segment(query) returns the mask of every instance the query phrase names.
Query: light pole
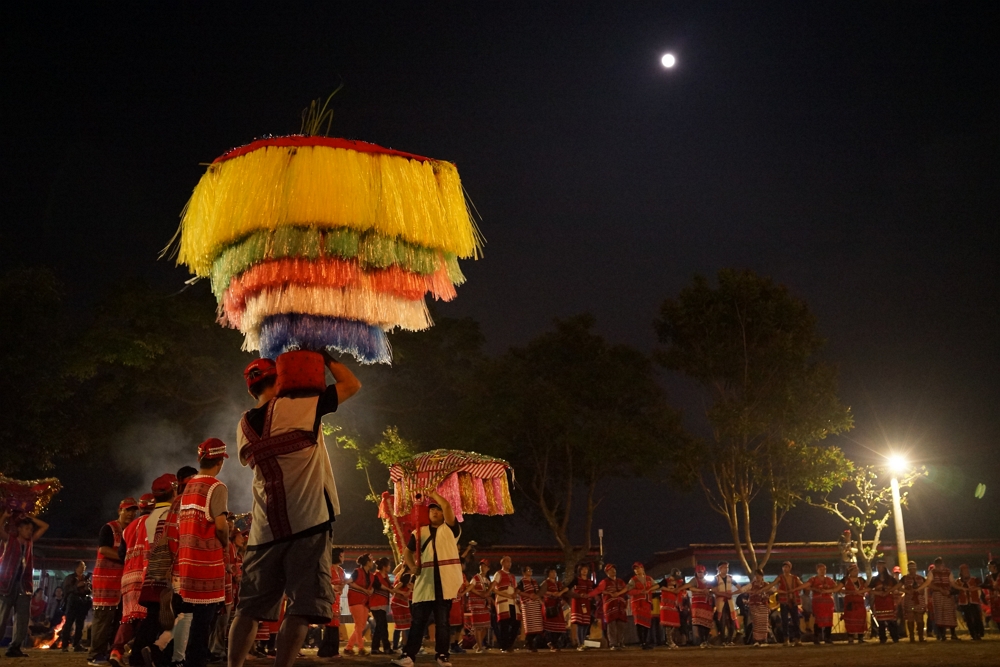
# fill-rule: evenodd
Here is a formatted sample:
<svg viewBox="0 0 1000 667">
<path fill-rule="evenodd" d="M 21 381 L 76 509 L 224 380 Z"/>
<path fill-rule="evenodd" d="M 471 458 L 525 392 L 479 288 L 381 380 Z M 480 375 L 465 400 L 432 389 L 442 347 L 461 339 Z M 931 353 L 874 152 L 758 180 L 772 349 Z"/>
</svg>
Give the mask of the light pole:
<svg viewBox="0 0 1000 667">
<path fill-rule="evenodd" d="M 903 520 L 901 508 L 900 488 L 897 476 L 907 468 L 907 462 L 905 458 L 899 455 L 893 455 L 888 458 L 891 477 L 891 487 L 893 503 L 893 515 L 896 537 L 897 560 L 901 573 L 905 573 L 908 561 Z"/>
</svg>

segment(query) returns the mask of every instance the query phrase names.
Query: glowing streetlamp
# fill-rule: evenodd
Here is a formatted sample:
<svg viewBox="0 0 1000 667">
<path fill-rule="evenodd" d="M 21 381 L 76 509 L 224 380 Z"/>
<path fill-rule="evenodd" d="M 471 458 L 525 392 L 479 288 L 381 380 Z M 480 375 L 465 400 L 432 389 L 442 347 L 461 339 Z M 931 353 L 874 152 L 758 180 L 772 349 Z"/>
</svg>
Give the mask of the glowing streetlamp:
<svg viewBox="0 0 1000 667">
<path fill-rule="evenodd" d="M 888 457 L 888 463 L 891 475 L 891 487 L 893 503 L 893 512 L 897 546 L 897 558 L 901 573 L 906 571 L 906 566 L 908 562 L 903 519 L 901 509 L 900 489 L 897 477 L 907 469 L 908 463 L 902 455 L 894 454 Z"/>
</svg>

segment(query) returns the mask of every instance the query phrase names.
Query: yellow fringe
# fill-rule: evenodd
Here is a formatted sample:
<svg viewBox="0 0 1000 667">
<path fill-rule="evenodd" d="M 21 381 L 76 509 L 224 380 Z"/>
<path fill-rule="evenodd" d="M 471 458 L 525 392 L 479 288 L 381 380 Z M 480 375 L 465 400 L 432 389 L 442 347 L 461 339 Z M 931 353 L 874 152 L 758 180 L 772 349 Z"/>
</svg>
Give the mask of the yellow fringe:
<svg viewBox="0 0 1000 667">
<path fill-rule="evenodd" d="M 462 513 L 477 513 L 477 502 L 471 474 L 467 472 L 458 472 L 458 477 L 462 507 Z"/>
<path fill-rule="evenodd" d="M 488 479 L 484 481 L 484 488 L 488 506 L 488 516 L 495 516 L 500 514 L 500 506 L 498 502 L 502 502 L 502 500 L 495 497 L 493 486 Z"/>
<path fill-rule="evenodd" d="M 503 514 L 512 514 L 514 510 L 507 479 L 506 472 L 504 472 L 501 478 L 501 484 L 502 502 L 504 510 Z"/>
<path fill-rule="evenodd" d="M 439 161 L 419 161 L 397 156 L 321 146 L 293 147 L 266 146 L 241 156 L 211 165 L 199 181 L 182 215 L 178 263 L 187 265 L 197 276 L 209 276 L 212 261 L 224 246 L 255 231 L 289 225 L 304 225 L 324 228 L 345 227 L 400 238 L 411 243 L 452 253 L 462 258 L 477 257 L 483 242 L 468 210 L 455 164 Z"/>
</svg>

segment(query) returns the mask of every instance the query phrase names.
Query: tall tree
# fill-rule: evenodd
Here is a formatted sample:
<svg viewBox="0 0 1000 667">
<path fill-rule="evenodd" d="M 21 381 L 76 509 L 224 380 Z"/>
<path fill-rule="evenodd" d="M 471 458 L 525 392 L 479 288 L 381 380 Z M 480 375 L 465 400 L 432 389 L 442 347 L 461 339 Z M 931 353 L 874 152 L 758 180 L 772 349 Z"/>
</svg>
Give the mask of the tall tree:
<svg viewBox="0 0 1000 667">
<path fill-rule="evenodd" d="M 852 541 L 855 546 L 859 563 L 869 578 L 872 573 L 872 562 L 880 555 L 881 535 L 893 512 L 892 492 L 890 483 L 891 475 L 882 467 L 870 465 L 852 466 L 850 473 L 842 487 L 815 497 L 807 496 L 806 503 L 822 509 L 836 517 L 851 531 Z M 906 505 L 909 488 L 920 478 L 927 475 L 926 467 L 918 467 L 910 470 L 896 478 L 899 484 L 901 505 Z M 905 573 L 905 562 L 899 565 Z"/>
<path fill-rule="evenodd" d="M 481 386 L 469 403 L 479 413 L 476 421 L 482 428 L 473 446 L 507 459 L 515 466 L 519 491 L 528 499 L 561 548 L 569 571 L 591 549 L 593 514 L 600 502 L 599 485 L 603 481 L 649 473 L 666 459 L 680 439 L 679 417 L 666 403 L 650 359 L 628 345 L 612 344 L 592 331 L 594 320 L 587 314 L 555 322 L 555 329 L 538 336 L 523 347 L 515 348 L 486 365 Z M 573 525 L 583 526 L 577 533 Z"/>
<path fill-rule="evenodd" d="M 747 572 L 768 562 L 782 518 L 808 493 L 823 493 L 844 481 L 850 466 L 839 448 L 819 445 L 826 436 L 852 428 L 851 412 L 837 398 L 837 371 L 833 366 L 815 359 L 823 344 L 807 305 L 771 280 L 749 271 L 721 270 L 716 288 L 700 275 L 674 299 L 664 301 L 655 327 L 662 347 L 656 355 L 659 363 L 696 381 L 703 391 L 711 437 L 705 442 L 693 442 L 678 459 L 675 471 L 680 480 L 700 486 L 710 507 L 726 519 L 735 551 Z M 762 539 L 754 536 L 750 510 L 760 502 L 767 508 L 768 531 Z M 763 556 L 756 555 L 759 545 L 764 544 Z"/>
</svg>

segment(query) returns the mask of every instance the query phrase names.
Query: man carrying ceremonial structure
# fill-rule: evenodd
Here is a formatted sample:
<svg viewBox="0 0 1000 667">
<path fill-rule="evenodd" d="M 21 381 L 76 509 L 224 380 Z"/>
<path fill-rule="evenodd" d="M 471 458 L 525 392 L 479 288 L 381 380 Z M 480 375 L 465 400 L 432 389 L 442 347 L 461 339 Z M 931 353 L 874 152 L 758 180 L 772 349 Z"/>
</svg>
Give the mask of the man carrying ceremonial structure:
<svg viewBox="0 0 1000 667">
<path fill-rule="evenodd" d="M 296 658 L 310 624 L 328 624 L 334 602 L 330 576 L 332 523 L 339 509 L 335 480 L 320 427 L 323 415 L 333 412 L 362 387 L 350 370 L 324 352 L 324 363 L 337 382 L 320 393 L 301 397 L 277 396 L 277 367 L 271 359 L 257 359 L 243 371 L 249 392 L 258 404 L 242 416 L 237 432 L 239 460 L 254 471 L 252 518 L 238 606 L 230 631 L 228 662 L 231 667 L 242 667 L 261 620 L 277 621 L 284 596 L 289 599 L 277 639 L 275 667 L 288 667 Z"/>
<path fill-rule="evenodd" d="M 461 530 L 451 505 L 436 491 L 431 491 L 427 494 L 434 500 L 429 506 L 429 524 L 413 531 L 403 552 L 404 561 L 410 571 L 416 574 L 411 605 L 411 626 L 406 645 L 400 658 L 395 659 L 391 662 L 400 667 L 411 667 L 420 649 L 424 634 L 432 618 L 437 629 L 435 636 L 435 656 L 438 667 L 451 667 L 449 651 L 449 633 L 443 630 L 449 626 L 449 615 L 453 601 L 463 587 L 463 573 L 458 546 Z"/>
<path fill-rule="evenodd" d="M 9 620 L 14 616 L 12 640 L 6 653 L 6 657 L 26 657 L 20 647 L 27 636 L 30 611 L 30 600 L 33 593 L 32 577 L 33 573 L 32 543 L 42 536 L 49 527 L 47 523 L 31 515 L 25 515 L 9 522 L 10 512 L 6 509 L 0 517 L 0 541 L 4 542 L 2 554 L 0 558 L 0 627 L 5 630 Z"/>
</svg>

